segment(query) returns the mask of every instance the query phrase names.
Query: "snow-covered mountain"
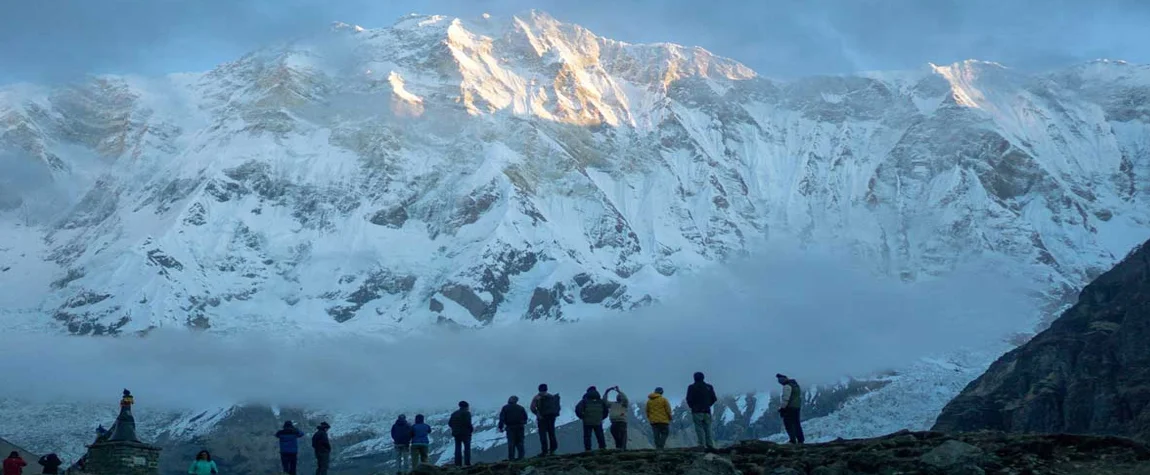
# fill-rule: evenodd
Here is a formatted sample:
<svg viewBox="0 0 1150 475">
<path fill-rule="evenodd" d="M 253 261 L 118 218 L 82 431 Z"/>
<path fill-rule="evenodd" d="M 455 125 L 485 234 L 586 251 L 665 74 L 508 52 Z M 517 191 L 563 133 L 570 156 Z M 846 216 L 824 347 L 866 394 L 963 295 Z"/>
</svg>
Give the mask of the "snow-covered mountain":
<svg viewBox="0 0 1150 475">
<path fill-rule="evenodd" d="M 675 276 L 747 251 L 750 244 L 783 235 L 847 246 L 888 273 L 910 279 L 942 273 L 971 256 L 996 255 L 1029 270 L 1055 294 L 1078 287 L 1143 238 L 1150 213 L 1150 68 L 1117 62 L 1097 62 L 1050 74 L 1024 75 L 1001 65 L 974 61 L 901 73 L 775 81 L 702 49 L 669 44 L 633 45 L 600 37 L 536 12 L 507 21 L 415 15 L 377 31 L 337 23 L 327 35 L 259 51 L 205 73 L 146 78 L 108 76 L 66 87 L 10 86 L 0 92 L 0 146 L 9 161 L 79 196 L 60 217 L 45 222 L 37 208 L 68 198 L 6 182 L 0 201 L 9 223 L 0 280 L 27 288 L 4 305 L 46 317 L 73 334 L 107 334 L 178 325 L 224 331 L 266 326 L 396 333 L 437 322 L 476 327 L 503 319 L 578 318 L 603 308 L 624 311 L 651 302 Z"/>
<path fill-rule="evenodd" d="M 628 310 L 654 302 L 680 277 L 776 241 L 795 239 L 847 249 L 885 274 L 910 281 L 931 278 L 974 259 L 992 259 L 1045 288 L 1044 298 L 1055 306 L 1150 235 L 1150 67 L 1105 60 L 1043 74 L 1023 73 L 995 63 L 972 61 L 908 71 L 777 81 L 701 49 L 669 44 L 634 45 L 599 37 L 583 28 L 534 13 L 509 19 L 412 16 L 381 30 L 336 23 L 327 34 L 264 49 L 209 71 L 154 78 L 104 76 L 69 86 L 0 86 L 0 213 L 0 311 L 9 328 L 90 335 L 142 332 L 157 327 L 187 327 L 223 333 L 256 330 L 374 333 L 395 336 L 435 324 L 477 327 L 519 319 L 573 319 Z M 927 425 L 942 403 L 983 368 L 921 362 L 930 385 L 905 375 L 888 386 L 914 388 L 927 404 L 913 416 Z M 730 437 L 756 436 L 767 407 L 746 396 L 729 403 L 719 418 Z M 156 423 L 179 420 L 156 437 L 199 437 L 236 411 L 222 408 L 208 416 L 170 415 Z M 386 434 L 354 426 L 357 458 L 386 446 Z M 837 415 L 813 427 L 823 434 L 874 435 Z M 843 414 L 892 407 L 882 394 L 848 404 Z"/>
</svg>

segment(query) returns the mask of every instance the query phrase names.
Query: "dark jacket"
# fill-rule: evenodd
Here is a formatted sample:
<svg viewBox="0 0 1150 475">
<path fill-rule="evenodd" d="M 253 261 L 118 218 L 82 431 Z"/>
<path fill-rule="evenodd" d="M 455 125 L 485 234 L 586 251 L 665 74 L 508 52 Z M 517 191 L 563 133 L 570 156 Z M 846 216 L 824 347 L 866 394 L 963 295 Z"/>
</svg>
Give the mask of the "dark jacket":
<svg viewBox="0 0 1150 475">
<path fill-rule="evenodd" d="M 428 445 L 430 442 L 430 434 L 432 430 L 430 426 L 418 419 L 417 419 L 416 423 L 412 425 L 412 431 L 411 429 L 412 438 L 411 443 L 414 445 Z"/>
<path fill-rule="evenodd" d="M 501 430 L 508 427 L 523 427 L 527 425 L 528 421 L 528 415 L 526 409 L 517 403 L 509 403 L 502 408 L 499 417 L 498 428 Z"/>
<path fill-rule="evenodd" d="M 453 437 L 460 438 L 470 437 L 474 431 L 471 414 L 468 409 L 462 408 L 453 413 L 450 417 L 449 422 L 449 426 Z"/>
<path fill-rule="evenodd" d="M 40 458 L 38 462 L 43 468 L 42 474 L 58 474 L 59 468 L 63 462 L 55 453 L 51 453 Z"/>
<path fill-rule="evenodd" d="M 405 418 L 399 418 L 393 425 L 391 429 L 391 434 L 394 444 L 400 446 L 409 445 L 412 440 L 412 427 Z"/>
<path fill-rule="evenodd" d="M 703 413 L 710 414 L 712 406 L 716 403 L 718 399 L 712 386 L 704 381 L 697 381 L 688 387 L 686 400 L 687 404 L 693 413 Z"/>
<path fill-rule="evenodd" d="M 584 425 L 601 425 L 603 421 L 608 415 L 609 409 L 607 404 L 596 390 L 588 390 L 581 401 L 576 406 L 575 411 L 577 417 L 583 421 Z"/>
<path fill-rule="evenodd" d="M 313 434 L 312 441 L 312 447 L 316 453 L 331 453 L 332 448 L 327 430 L 318 430 Z"/>
<path fill-rule="evenodd" d="M 304 433 L 297 428 L 290 426 L 286 426 L 275 434 L 279 441 L 280 453 L 298 453 L 298 439 L 304 437 Z"/>
</svg>

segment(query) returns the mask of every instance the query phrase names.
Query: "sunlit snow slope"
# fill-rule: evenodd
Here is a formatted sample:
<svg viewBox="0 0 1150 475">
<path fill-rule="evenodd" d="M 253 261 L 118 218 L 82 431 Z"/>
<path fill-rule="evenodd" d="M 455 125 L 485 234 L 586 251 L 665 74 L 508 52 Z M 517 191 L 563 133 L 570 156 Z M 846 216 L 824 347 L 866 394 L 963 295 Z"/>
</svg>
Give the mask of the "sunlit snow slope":
<svg viewBox="0 0 1150 475">
<path fill-rule="evenodd" d="M 381 30 L 337 24 L 326 35 L 255 52 L 205 73 L 152 78 L 106 76 L 66 87 L 8 86 L 0 89 L 0 157 L 25 177 L 0 180 L 0 210 L 7 238 L 0 246 L 0 276 L 1 306 L 21 320 L 77 334 L 106 334 L 185 326 L 222 331 L 263 328 L 398 333 L 433 324 L 480 326 L 508 319 L 575 319 L 605 311 L 622 312 L 660 299 L 660 289 L 681 274 L 751 250 L 755 244 L 786 236 L 848 248 L 883 272 L 909 280 L 938 275 L 975 256 L 1001 259 L 1044 285 L 1053 301 L 1084 283 L 1146 237 L 1150 209 L 1150 68 L 1118 62 L 1097 62 L 1049 74 L 1026 75 L 994 63 L 972 61 L 909 72 L 775 81 L 704 50 L 669 44 L 636 45 L 613 41 L 538 13 L 505 20 L 412 16 Z"/>
</svg>

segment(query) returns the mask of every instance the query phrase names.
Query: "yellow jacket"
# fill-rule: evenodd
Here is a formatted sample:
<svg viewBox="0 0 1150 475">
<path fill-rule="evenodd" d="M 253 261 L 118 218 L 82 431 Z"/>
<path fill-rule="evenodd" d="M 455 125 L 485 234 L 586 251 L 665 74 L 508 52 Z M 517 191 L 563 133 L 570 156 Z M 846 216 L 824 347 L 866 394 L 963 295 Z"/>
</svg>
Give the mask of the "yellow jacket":
<svg viewBox="0 0 1150 475">
<path fill-rule="evenodd" d="M 646 416 L 650 424 L 670 424 L 672 417 L 672 408 L 668 400 L 659 393 L 651 393 L 648 397 L 648 401 L 646 407 Z"/>
</svg>

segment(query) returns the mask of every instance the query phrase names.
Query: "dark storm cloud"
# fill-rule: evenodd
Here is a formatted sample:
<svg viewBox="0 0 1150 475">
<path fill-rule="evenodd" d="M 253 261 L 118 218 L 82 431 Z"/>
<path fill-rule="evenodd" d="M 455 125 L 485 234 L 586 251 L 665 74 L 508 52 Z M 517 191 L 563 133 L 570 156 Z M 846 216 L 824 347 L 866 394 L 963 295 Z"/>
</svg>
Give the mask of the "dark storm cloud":
<svg viewBox="0 0 1150 475">
<path fill-rule="evenodd" d="M 423 1 L 315 0 L 6 0 L 0 18 L 0 82 L 68 79 L 86 73 L 158 73 L 206 69 L 268 42 L 304 35 L 337 20 L 373 27 L 387 26 L 400 16 L 413 11 L 470 17 L 486 12 L 506 16 L 534 8 L 545 11 L 564 21 L 579 23 L 602 35 L 632 42 L 666 41 L 703 46 L 744 62 L 766 75 L 783 76 L 916 67 L 926 62 L 946 63 L 971 58 L 993 60 L 1020 67 L 1042 68 L 1102 57 L 1149 62 L 1150 2 L 1127 0 L 607 0 L 427 0 Z"/>
</svg>

